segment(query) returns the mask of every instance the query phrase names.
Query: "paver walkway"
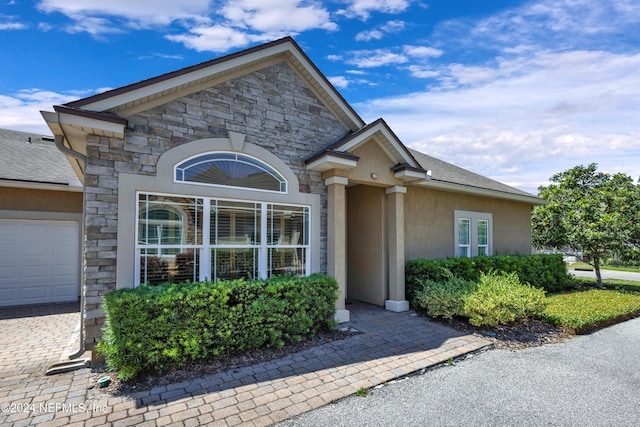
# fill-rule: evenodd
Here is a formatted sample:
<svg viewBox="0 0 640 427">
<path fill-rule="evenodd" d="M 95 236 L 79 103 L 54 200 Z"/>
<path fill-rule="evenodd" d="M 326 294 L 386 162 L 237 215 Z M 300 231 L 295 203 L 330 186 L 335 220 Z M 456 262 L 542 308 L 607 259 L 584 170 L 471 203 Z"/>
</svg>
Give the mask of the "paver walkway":
<svg viewBox="0 0 640 427">
<path fill-rule="evenodd" d="M 355 393 L 358 389 L 371 387 L 488 346 L 489 342 L 477 336 L 463 334 L 436 323 L 427 321 L 410 312 L 394 313 L 364 304 L 352 304 L 347 307 L 351 313 L 352 322 L 345 324 L 363 333 L 340 341 L 335 341 L 279 359 L 125 396 L 109 396 L 95 389 L 88 389 L 89 369 L 48 377 L 32 374 L 13 385 L 1 386 L 0 391 L 0 403 L 60 402 L 56 410 L 43 413 L 37 407 L 26 415 L 0 413 L 0 425 L 33 425 L 39 422 L 47 421 L 44 425 L 73 425 L 81 426 L 104 425 L 124 426 L 131 425 L 153 426 L 174 425 L 182 426 L 201 425 L 270 425 Z M 0 331 L 5 328 L 4 320 L 0 320 Z M 7 357 L 1 349 L 0 361 Z M 14 389 L 19 397 L 14 398 Z"/>
</svg>

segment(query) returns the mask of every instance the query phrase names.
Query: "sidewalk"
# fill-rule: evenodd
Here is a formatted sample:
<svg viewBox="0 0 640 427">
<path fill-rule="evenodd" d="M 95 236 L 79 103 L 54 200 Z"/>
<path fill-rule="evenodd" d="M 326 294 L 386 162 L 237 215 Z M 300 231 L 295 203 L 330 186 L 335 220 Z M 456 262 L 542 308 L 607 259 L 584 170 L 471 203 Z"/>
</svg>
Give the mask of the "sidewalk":
<svg viewBox="0 0 640 427">
<path fill-rule="evenodd" d="M 377 307 L 361 304 L 348 305 L 353 322 L 343 325 L 359 330 L 361 334 L 339 341 L 332 342 L 279 359 L 129 395 L 114 397 L 105 395 L 98 390 L 84 388 L 85 411 L 77 413 L 57 412 L 46 425 L 69 425 L 77 426 L 108 425 L 121 426 L 134 425 L 151 426 L 176 425 L 180 426 L 203 425 L 231 426 L 236 425 L 270 425 L 324 405 L 352 394 L 361 388 L 369 388 L 487 346 L 489 342 L 473 335 L 466 335 L 416 316 L 412 312 L 398 313 L 389 312 Z M 68 395 L 80 397 L 80 387 L 74 384 L 75 390 L 67 390 Z M 73 372 L 55 377 L 74 376 Z M 4 421 L 0 413 L 0 425 Z M 0 393 L 0 402 L 5 400 Z"/>
</svg>

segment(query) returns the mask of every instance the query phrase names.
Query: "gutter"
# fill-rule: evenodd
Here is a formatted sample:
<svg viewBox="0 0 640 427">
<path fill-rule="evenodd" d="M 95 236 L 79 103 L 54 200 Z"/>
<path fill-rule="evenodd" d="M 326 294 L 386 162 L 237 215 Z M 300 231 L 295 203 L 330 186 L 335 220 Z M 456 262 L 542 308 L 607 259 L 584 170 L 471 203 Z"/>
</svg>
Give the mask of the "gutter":
<svg viewBox="0 0 640 427">
<path fill-rule="evenodd" d="M 65 146 L 64 147 L 64 143 L 65 137 L 61 135 L 55 135 L 54 141 L 57 148 L 63 153 L 81 161 L 86 168 L 86 160 L 87 160 L 86 156 L 71 149 Z"/>
<path fill-rule="evenodd" d="M 85 301 L 84 290 L 80 293 L 81 300 L 80 301 L 80 341 L 78 350 L 71 354 L 69 356 L 70 361 L 65 363 L 71 363 L 76 361 L 73 360 L 85 353 L 84 338 L 84 305 Z M 56 134 L 55 137 L 55 145 L 61 152 L 78 160 L 83 164 L 83 171 L 86 167 L 87 157 L 65 146 L 64 145 L 65 136 Z M 50 367 L 48 371 L 53 370 L 53 373 L 58 373 L 57 366 L 55 365 Z M 83 363 L 77 365 L 76 369 L 85 366 L 84 360 Z M 84 221 L 82 221 L 82 234 L 84 234 Z M 85 289 L 81 282 L 81 290 Z M 81 276 L 81 281 L 83 280 L 82 274 Z M 61 371 L 66 373 L 66 370 Z M 74 364 L 74 369 L 76 365 Z"/>
</svg>

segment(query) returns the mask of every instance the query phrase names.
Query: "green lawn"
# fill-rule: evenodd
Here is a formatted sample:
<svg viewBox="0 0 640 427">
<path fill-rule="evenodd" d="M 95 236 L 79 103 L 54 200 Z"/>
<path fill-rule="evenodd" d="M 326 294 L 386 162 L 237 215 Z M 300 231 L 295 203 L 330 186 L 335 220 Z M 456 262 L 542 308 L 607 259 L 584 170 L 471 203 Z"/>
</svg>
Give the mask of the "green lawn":
<svg viewBox="0 0 640 427">
<path fill-rule="evenodd" d="M 546 298 L 548 305 L 543 314 L 542 319 L 551 323 L 573 329 L 578 333 L 583 333 L 605 325 L 640 315 L 640 282 L 617 280 L 604 280 L 605 289 L 598 289 L 592 288 L 552 295 Z M 595 280 L 587 278 L 575 278 L 581 286 L 595 286 Z"/>
</svg>

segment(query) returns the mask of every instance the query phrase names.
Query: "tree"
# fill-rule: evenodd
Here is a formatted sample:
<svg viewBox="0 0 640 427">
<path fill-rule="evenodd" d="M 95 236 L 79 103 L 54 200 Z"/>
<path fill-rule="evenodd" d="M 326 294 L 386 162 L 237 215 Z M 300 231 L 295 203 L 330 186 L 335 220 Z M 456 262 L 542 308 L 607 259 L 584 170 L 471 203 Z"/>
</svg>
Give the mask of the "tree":
<svg viewBox="0 0 640 427">
<path fill-rule="evenodd" d="M 532 214 L 532 237 L 534 246 L 558 249 L 566 253 L 568 248 L 576 252 L 581 248 L 583 253 L 581 260 L 593 266 L 596 273 L 598 287 L 603 287 L 600 269 L 601 262 L 611 256 L 631 253 L 640 249 L 640 186 L 634 184 L 632 178 L 622 173 L 608 174 L 597 171 L 597 164 L 593 163 L 586 167 L 577 166 L 564 172 L 556 174 L 551 178 L 552 185 L 539 187 L 539 196 L 549 202 L 545 205 L 537 206 Z"/>
</svg>

